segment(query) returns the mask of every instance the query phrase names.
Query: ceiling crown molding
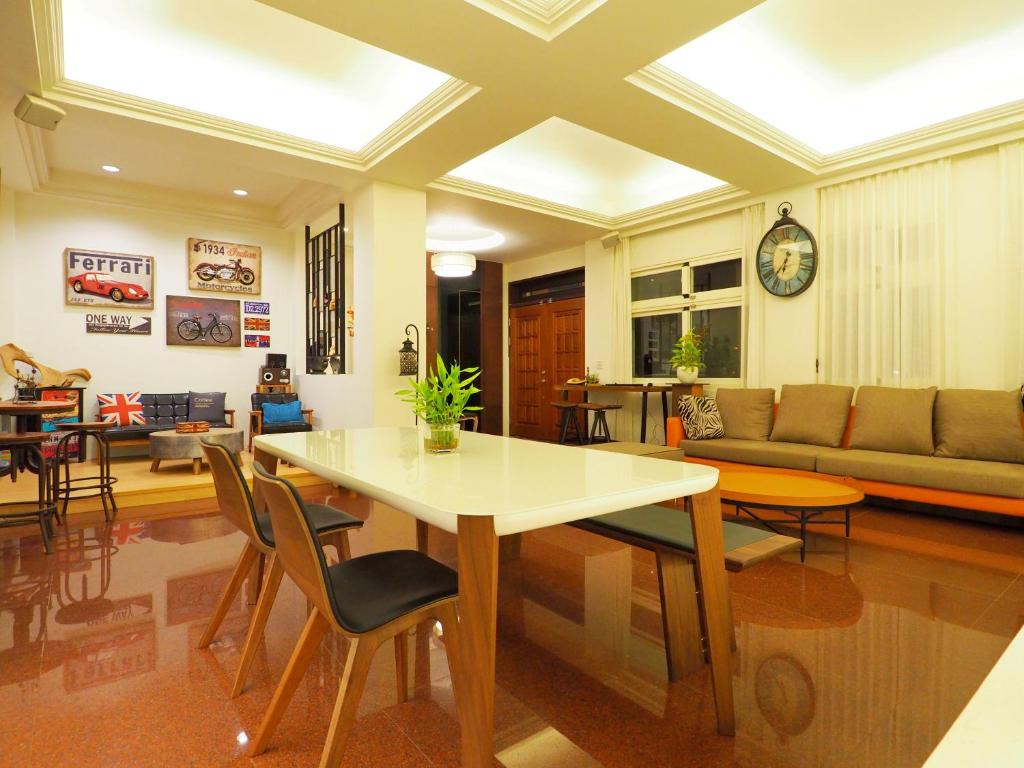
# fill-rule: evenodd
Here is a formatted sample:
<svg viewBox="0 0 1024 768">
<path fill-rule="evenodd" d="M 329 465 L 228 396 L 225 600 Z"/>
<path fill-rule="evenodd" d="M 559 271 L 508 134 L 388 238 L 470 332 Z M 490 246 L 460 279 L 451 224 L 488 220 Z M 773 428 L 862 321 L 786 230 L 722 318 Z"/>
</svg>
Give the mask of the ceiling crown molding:
<svg viewBox="0 0 1024 768">
<path fill-rule="evenodd" d="M 66 79 L 64 75 L 60 0 L 32 0 L 34 22 L 43 96 L 55 101 L 112 113 L 239 142 L 361 172 L 365 172 L 424 130 L 473 97 L 481 88 L 454 78 L 448 80 L 358 151 L 353 151 L 240 122 Z"/>
<path fill-rule="evenodd" d="M 32 188 L 37 191 L 49 181 L 50 171 L 42 135 L 40 128 L 29 124 L 21 120 L 15 120 L 15 126 L 25 160 Z"/>
<path fill-rule="evenodd" d="M 471 4 L 537 37 L 549 42 L 602 5 L 607 0 L 466 0 Z"/>
</svg>

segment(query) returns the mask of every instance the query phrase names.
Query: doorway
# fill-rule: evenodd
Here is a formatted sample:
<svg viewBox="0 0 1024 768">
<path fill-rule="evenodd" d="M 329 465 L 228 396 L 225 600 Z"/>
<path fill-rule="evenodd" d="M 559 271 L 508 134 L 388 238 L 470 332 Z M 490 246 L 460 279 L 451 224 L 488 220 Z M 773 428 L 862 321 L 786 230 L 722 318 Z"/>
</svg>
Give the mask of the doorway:
<svg viewBox="0 0 1024 768">
<path fill-rule="evenodd" d="M 535 279 L 524 285 L 510 284 L 509 334 L 510 338 L 510 436 L 532 439 L 556 441 L 559 435 L 558 415 L 549 403 L 561 397 L 553 388 L 571 378 L 585 376 L 584 324 L 585 304 L 582 270 L 537 279 L 549 282 L 539 288 Z M 543 303 L 521 303 L 534 295 L 547 296 Z M 570 293 L 568 298 L 553 298 Z"/>
</svg>

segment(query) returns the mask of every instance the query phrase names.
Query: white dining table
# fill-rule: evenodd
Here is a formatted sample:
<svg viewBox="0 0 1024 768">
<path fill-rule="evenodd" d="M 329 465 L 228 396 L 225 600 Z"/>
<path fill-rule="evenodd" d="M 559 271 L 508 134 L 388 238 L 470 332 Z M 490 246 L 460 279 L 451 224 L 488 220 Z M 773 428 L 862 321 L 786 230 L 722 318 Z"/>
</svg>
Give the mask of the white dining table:
<svg viewBox="0 0 1024 768">
<path fill-rule="evenodd" d="M 455 691 L 462 737 L 462 765 L 471 768 L 492 766 L 498 563 L 498 538 L 643 505 L 683 498 L 691 515 L 701 589 L 697 599 L 703 612 L 719 734 L 734 734 L 730 614 L 724 558 L 717 470 L 712 467 L 464 431 L 457 452 L 435 455 L 424 450 L 421 430 L 413 427 L 376 427 L 256 436 L 253 458 L 274 473 L 279 458 L 337 485 L 386 504 L 457 536 L 459 587 L 459 612 L 464 654 L 450 663 L 462 663 L 469 690 Z"/>
</svg>

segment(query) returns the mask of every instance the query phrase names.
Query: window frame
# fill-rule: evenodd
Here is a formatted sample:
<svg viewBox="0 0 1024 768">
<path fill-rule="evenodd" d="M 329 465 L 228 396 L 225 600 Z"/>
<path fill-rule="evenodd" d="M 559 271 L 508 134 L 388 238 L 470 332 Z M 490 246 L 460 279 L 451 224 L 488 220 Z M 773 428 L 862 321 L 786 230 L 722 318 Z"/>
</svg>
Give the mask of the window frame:
<svg viewBox="0 0 1024 768">
<path fill-rule="evenodd" d="M 727 251 L 715 252 L 691 258 L 662 262 L 631 270 L 630 278 L 670 271 L 681 270 L 681 295 L 631 302 L 630 325 L 630 364 L 633 383 L 666 383 L 677 379 L 673 376 L 656 376 L 644 377 L 636 376 L 634 371 L 635 351 L 632 346 L 634 318 L 678 313 L 682 315 L 681 329 L 684 334 L 692 328 L 692 311 L 698 311 L 739 307 L 741 329 L 745 326 L 747 309 L 745 299 L 747 272 L 742 249 L 732 249 Z M 739 259 L 740 263 L 740 286 L 696 293 L 692 292 L 692 267 Z M 745 377 L 745 361 L 741 347 L 740 376 L 735 378 L 702 378 L 702 382 L 714 387 L 741 385 Z"/>
</svg>

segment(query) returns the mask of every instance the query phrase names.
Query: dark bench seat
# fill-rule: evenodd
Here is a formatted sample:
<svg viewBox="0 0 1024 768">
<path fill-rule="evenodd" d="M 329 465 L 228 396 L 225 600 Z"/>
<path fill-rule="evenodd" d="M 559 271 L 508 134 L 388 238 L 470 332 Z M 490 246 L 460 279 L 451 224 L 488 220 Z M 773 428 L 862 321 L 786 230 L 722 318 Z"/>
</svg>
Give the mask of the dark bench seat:
<svg viewBox="0 0 1024 768">
<path fill-rule="evenodd" d="M 149 435 L 154 432 L 163 430 L 174 429 L 176 424 L 189 421 L 189 392 L 164 394 L 142 394 L 140 398 L 143 406 L 143 414 L 146 419 L 146 425 L 119 426 L 106 430 L 105 437 L 109 442 L 124 446 L 148 444 Z M 220 422 L 210 422 L 210 428 L 234 427 L 234 409 L 225 409 L 225 420 Z"/>
<path fill-rule="evenodd" d="M 674 681 L 701 667 L 704 662 L 703 631 L 704 617 L 700 616 L 696 594 L 699 588 L 696 570 L 693 566 L 695 555 L 690 514 L 678 508 L 655 505 L 648 505 L 573 522 L 572 526 L 654 552 L 656 557 L 669 679 Z M 728 570 L 737 571 L 790 551 L 800 551 L 801 539 L 727 521 L 722 521 L 725 565 Z"/>
</svg>

